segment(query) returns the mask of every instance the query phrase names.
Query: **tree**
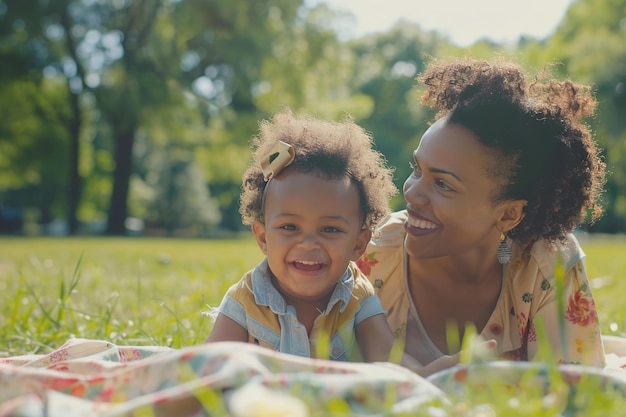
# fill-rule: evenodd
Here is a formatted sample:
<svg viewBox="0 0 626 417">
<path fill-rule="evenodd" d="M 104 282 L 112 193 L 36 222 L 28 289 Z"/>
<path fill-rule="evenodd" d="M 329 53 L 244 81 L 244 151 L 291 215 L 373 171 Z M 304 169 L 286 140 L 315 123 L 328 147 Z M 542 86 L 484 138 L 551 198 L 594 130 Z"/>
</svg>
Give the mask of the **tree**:
<svg viewBox="0 0 626 417">
<path fill-rule="evenodd" d="M 123 233 L 129 179 L 132 171 L 132 148 L 136 132 L 141 123 L 142 111 L 155 109 L 154 103 L 167 107 L 180 102 L 180 93 L 188 89 L 204 97 L 207 102 L 206 123 L 217 115 L 234 127 L 247 114 L 257 115 L 252 90 L 259 77 L 258 63 L 271 47 L 273 38 L 278 31 L 277 26 L 296 18 L 301 1 L 291 0 L 258 0 L 254 2 L 183 0 L 176 2 L 165 2 L 159 14 L 159 2 L 146 0 L 132 2 L 129 9 L 115 14 L 122 23 L 114 29 L 122 34 L 124 54 L 116 67 L 123 82 L 115 84 L 118 88 L 110 88 L 96 93 L 100 107 L 115 130 L 116 142 L 116 166 L 108 227 L 109 233 Z"/>
<path fill-rule="evenodd" d="M 216 202 L 210 198 L 204 177 L 198 165 L 187 157 L 176 161 L 170 161 L 166 174 L 160 182 L 155 201 L 156 223 L 162 225 L 171 237 L 178 230 L 189 230 L 194 235 L 207 235 L 215 224 L 219 223 L 220 215 Z"/>
<path fill-rule="evenodd" d="M 416 146 L 433 113 L 419 104 L 419 91 L 415 86 L 415 76 L 425 68 L 425 56 L 433 56 L 444 43 L 434 34 L 424 33 L 418 26 L 407 23 L 399 23 L 386 33 L 370 35 L 353 42 L 352 47 L 356 57 L 352 87 L 371 98 L 374 106 L 370 114 L 359 121 L 362 126 L 372 133 L 378 149 L 387 156 L 390 165 L 396 167 L 396 186 L 401 189 L 402 183 L 409 173 L 408 157 Z"/>
<path fill-rule="evenodd" d="M 55 212 L 62 212 L 65 203 L 58 197 L 65 195 L 64 191 L 67 186 L 67 176 L 65 171 L 59 171 L 59 166 L 66 166 L 68 158 L 66 150 L 68 143 L 68 133 L 65 127 L 64 119 L 69 111 L 65 105 L 65 88 L 52 80 L 33 81 L 27 78 L 0 84 L 0 105 L 3 109 L 3 116 L 0 125 L 0 207 L 9 206 L 37 210 L 40 223 L 46 224 L 51 221 Z"/>
<path fill-rule="evenodd" d="M 34 0 L 7 0 L 5 12 L 0 16 L 5 28 L 2 34 L 5 47 L 4 52 L 6 60 L 2 71 L 6 77 L 5 83 L 29 77 L 38 85 L 43 79 L 44 70 L 55 74 L 59 68 L 65 73 L 66 79 L 68 112 L 48 112 L 49 119 L 64 125 L 69 139 L 68 165 L 67 202 L 67 221 L 70 234 L 77 230 L 76 210 L 80 200 L 81 184 L 78 168 L 78 160 L 82 114 L 79 102 L 81 67 L 76 65 L 72 66 L 69 61 L 63 62 L 66 52 L 73 53 L 72 37 L 62 35 L 61 27 L 68 17 L 67 11 L 69 6 L 68 1 L 48 2 L 38 2 Z M 37 97 L 39 104 L 46 100 L 45 92 Z M 45 221 L 46 215 L 42 215 Z"/>
<path fill-rule="evenodd" d="M 626 109 L 626 50 L 624 17 L 626 12 L 626 0 L 577 0 L 570 7 L 555 33 L 547 42 L 544 49 L 534 51 L 535 66 L 541 66 L 544 62 L 554 63 L 552 69 L 558 74 L 564 77 L 569 77 L 578 82 L 593 85 L 599 103 L 597 117 L 589 121 L 604 152 L 609 174 L 604 201 L 606 215 L 590 230 L 614 233 L 622 231 L 626 228 L 626 198 L 621 191 L 626 188 L 626 121 L 624 117 Z"/>
<path fill-rule="evenodd" d="M 113 183 L 108 214 L 107 234 L 124 234 L 130 178 L 133 170 L 132 155 L 136 132 L 141 122 L 142 114 L 151 107 L 162 105 L 167 97 L 169 74 L 158 66 L 149 47 L 150 36 L 162 3 L 157 0 L 142 0 L 116 4 L 104 7 L 96 3 L 88 6 L 81 3 L 83 13 L 76 13 L 73 25 L 86 25 L 90 26 L 91 37 L 83 36 L 77 44 L 89 50 L 88 57 L 92 59 L 100 54 L 104 57 L 102 66 L 92 65 L 88 70 L 88 76 L 95 78 L 91 88 L 96 99 L 98 107 L 103 119 L 107 121 L 113 131 L 115 169 L 113 173 Z"/>
</svg>

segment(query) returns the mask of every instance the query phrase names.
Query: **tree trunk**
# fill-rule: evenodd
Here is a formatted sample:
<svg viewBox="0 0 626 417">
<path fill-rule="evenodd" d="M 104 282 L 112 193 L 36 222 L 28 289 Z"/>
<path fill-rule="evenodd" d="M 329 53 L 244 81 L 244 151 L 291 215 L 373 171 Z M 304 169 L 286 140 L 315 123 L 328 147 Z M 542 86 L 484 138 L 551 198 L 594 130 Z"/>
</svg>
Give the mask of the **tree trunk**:
<svg viewBox="0 0 626 417">
<path fill-rule="evenodd" d="M 68 130 L 70 138 L 69 156 L 68 189 L 67 200 L 68 204 L 66 216 L 68 231 L 68 235 L 74 235 L 78 230 L 78 225 L 77 212 L 81 197 L 82 187 L 79 169 L 80 147 L 80 135 L 82 124 L 82 110 L 80 104 L 80 97 L 81 91 L 72 91 L 72 79 L 68 77 L 67 84 L 71 113 L 68 125 Z M 60 11 L 61 23 L 65 31 L 66 40 L 65 41 L 67 52 L 76 64 L 76 76 L 84 86 L 84 71 L 77 55 L 76 48 L 76 43 L 71 31 L 72 23 L 69 10 L 70 6 L 70 1 L 65 1 Z"/>
<path fill-rule="evenodd" d="M 81 109 L 79 101 L 79 95 L 70 92 L 70 104 L 72 113 L 68 125 L 68 129 L 70 134 L 69 163 L 68 201 L 67 216 L 68 235 L 74 235 L 78 230 L 78 225 L 77 212 L 81 197 L 82 185 L 79 169 L 80 141 L 80 135 L 82 119 Z"/>
<path fill-rule="evenodd" d="M 125 222 L 127 214 L 127 203 L 128 199 L 130 178 L 132 171 L 132 152 L 136 129 L 134 127 L 122 132 L 116 132 L 115 141 L 115 160 L 116 164 L 113 176 L 113 186 L 108 215 L 107 235 L 125 235 Z"/>
</svg>

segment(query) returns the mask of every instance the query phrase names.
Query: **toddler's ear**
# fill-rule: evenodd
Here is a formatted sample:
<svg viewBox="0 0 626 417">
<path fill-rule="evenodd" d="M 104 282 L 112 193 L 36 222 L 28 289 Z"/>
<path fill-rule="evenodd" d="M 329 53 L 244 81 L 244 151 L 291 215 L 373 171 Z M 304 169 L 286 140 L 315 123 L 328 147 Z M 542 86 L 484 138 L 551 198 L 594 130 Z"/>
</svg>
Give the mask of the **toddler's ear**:
<svg viewBox="0 0 626 417">
<path fill-rule="evenodd" d="M 365 251 L 373 233 L 368 229 L 364 229 L 359 232 L 353 251 L 353 257 L 350 259 L 354 261 L 358 260 Z"/>
<path fill-rule="evenodd" d="M 259 221 L 255 221 L 252 225 L 251 228 L 256 240 L 259 247 L 265 256 L 267 254 L 266 231 L 265 225 Z"/>
</svg>

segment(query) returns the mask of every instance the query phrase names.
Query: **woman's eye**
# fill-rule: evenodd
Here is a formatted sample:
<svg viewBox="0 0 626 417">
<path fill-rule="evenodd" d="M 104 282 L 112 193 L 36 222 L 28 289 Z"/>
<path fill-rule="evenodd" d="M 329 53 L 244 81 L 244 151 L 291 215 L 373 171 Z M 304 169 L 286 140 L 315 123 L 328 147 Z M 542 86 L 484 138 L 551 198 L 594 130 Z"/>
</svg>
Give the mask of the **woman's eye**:
<svg viewBox="0 0 626 417">
<path fill-rule="evenodd" d="M 448 185 L 445 181 L 441 180 L 436 180 L 437 187 L 445 191 L 454 191 L 454 189 Z"/>
<path fill-rule="evenodd" d="M 421 173 L 421 169 L 420 169 L 419 165 L 414 162 L 410 161 L 409 164 L 410 168 L 412 169 L 414 174 L 419 174 Z"/>
</svg>

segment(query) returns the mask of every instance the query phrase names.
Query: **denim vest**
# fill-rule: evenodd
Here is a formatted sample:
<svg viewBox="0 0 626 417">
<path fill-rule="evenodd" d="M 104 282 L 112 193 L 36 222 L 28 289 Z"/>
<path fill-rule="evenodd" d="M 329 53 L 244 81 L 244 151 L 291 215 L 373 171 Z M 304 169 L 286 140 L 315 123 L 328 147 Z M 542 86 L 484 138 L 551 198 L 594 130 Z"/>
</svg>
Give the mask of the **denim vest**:
<svg viewBox="0 0 626 417">
<path fill-rule="evenodd" d="M 372 286 L 352 262 L 335 287 L 325 311 L 315 320 L 310 339 L 305 326 L 298 321 L 295 308 L 287 303 L 271 282 L 270 274 L 266 258 L 257 267 L 245 274 L 243 278 L 229 289 L 219 308 L 219 312 L 235 321 L 247 330 L 249 335 L 249 342 L 282 352 L 305 357 L 315 357 L 315 349 L 321 336 L 329 338 L 329 348 L 328 357 L 333 360 L 349 361 L 354 348 L 356 326 L 365 319 L 377 314 L 385 314 Z"/>
</svg>

